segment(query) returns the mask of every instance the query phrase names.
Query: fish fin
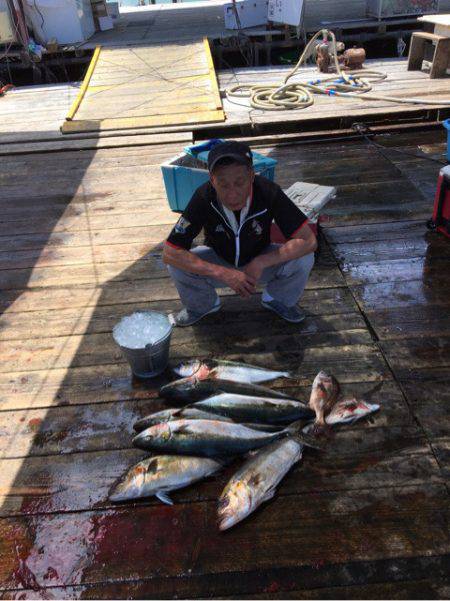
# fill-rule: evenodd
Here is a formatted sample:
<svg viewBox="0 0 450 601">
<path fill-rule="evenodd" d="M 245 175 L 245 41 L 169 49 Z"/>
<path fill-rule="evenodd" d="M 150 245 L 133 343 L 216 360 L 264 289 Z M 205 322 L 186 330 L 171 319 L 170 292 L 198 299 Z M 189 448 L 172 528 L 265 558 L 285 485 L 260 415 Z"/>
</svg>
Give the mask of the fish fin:
<svg viewBox="0 0 450 601">
<path fill-rule="evenodd" d="M 266 502 L 273 498 L 275 494 L 276 490 L 276 487 L 272 487 L 268 490 L 267 490 L 262 499 L 261 502 Z"/>
<path fill-rule="evenodd" d="M 260 449 L 254 449 L 249 451 L 243 456 L 246 458 L 250 458 L 254 456 L 258 453 Z"/>
<path fill-rule="evenodd" d="M 281 372 L 282 374 L 283 375 L 279 376 L 287 379 L 297 379 L 295 374 L 291 373 L 293 372 L 286 371 L 285 372 Z"/>
<path fill-rule="evenodd" d="M 313 448 L 317 450 L 324 450 L 324 444 L 318 440 L 314 433 L 314 429 L 312 434 L 308 433 L 304 434 L 301 430 L 290 434 L 292 437 L 305 446 Z"/>
<path fill-rule="evenodd" d="M 163 503 L 170 505 L 174 505 L 174 503 L 168 495 L 168 494 L 161 491 L 155 494 L 155 496 Z"/>
<path fill-rule="evenodd" d="M 301 431 L 303 434 L 307 434 L 311 433 L 314 427 L 314 420 L 305 425 L 302 429 Z"/>
<path fill-rule="evenodd" d="M 287 427 L 286 427 L 284 431 L 288 434 L 296 434 L 302 430 L 305 424 L 305 420 L 304 419 L 300 419 L 295 421 Z"/>
</svg>

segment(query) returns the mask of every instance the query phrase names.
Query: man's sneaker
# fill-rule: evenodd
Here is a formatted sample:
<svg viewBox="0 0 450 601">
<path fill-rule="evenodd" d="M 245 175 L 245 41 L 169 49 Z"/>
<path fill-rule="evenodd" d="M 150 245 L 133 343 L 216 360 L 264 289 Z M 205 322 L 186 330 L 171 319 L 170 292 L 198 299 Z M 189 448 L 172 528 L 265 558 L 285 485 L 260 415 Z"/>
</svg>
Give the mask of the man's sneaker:
<svg viewBox="0 0 450 601">
<path fill-rule="evenodd" d="M 185 327 L 190 326 L 196 323 L 201 320 L 205 316 L 216 312 L 220 310 L 222 304 L 218 303 L 218 304 L 208 311 L 204 313 L 198 313 L 188 310 L 184 307 L 178 314 L 169 314 L 169 319 L 173 326 L 178 327 Z"/>
<path fill-rule="evenodd" d="M 276 313 L 285 320 L 292 323 L 300 323 L 305 319 L 306 315 L 296 306 L 288 307 L 276 300 L 270 301 L 261 301 L 262 306 Z"/>
</svg>

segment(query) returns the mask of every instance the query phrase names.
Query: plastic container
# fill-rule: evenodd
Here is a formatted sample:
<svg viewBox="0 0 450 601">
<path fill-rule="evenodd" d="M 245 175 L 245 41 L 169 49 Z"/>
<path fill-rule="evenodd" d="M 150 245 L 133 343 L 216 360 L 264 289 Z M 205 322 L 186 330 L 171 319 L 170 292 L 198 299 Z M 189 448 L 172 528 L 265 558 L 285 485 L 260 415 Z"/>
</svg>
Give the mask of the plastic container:
<svg viewBox="0 0 450 601">
<path fill-rule="evenodd" d="M 120 323 L 115 326 L 113 330 L 113 337 L 129 364 L 134 375 L 140 378 L 151 378 L 160 374 L 166 369 L 168 362 L 171 336 L 173 327 L 168 318 L 166 319 L 170 328 L 168 334 L 163 338 L 155 343 L 151 344 L 147 344 L 144 348 L 132 349 L 121 345 L 116 338 L 115 332 Z M 149 310 L 147 313 L 156 313 Z"/>
<path fill-rule="evenodd" d="M 181 212 L 185 209 L 196 189 L 209 180 L 209 173 L 207 169 L 207 157 L 210 150 L 203 150 L 197 154 L 191 151 L 196 147 L 190 147 L 190 152 L 180 154 L 161 165 L 161 168 L 168 200 L 170 208 L 174 211 Z M 274 180 L 277 161 L 253 152 L 253 165 L 256 173 L 263 176 L 272 181 Z"/>
<path fill-rule="evenodd" d="M 450 119 L 447 119 L 447 120 L 443 122 L 443 126 L 447 129 L 447 159 L 450 163 Z"/>
</svg>

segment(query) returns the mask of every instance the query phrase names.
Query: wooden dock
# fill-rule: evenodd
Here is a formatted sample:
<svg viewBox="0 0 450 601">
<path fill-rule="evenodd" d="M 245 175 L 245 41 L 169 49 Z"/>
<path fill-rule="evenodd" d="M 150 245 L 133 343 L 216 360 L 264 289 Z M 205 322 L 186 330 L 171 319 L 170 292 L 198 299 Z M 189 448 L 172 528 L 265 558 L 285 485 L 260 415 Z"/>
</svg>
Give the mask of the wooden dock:
<svg viewBox="0 0 450 601">
<path fill-rule="evenodd" d="M 68 114 L 61 130 L 65 133 L 78 133 L 94 131 L 133 129 L 140 128 L 195 125 L 206 123 L 223 122 L 224 115 L 208 38 L 174 44 L 157 44 L 134 47 L 97 47 L 79 93 Z"/>
<path fill-rule="evenodd" d="M 450 117 L 450 104 L 446 107 L 438 104 L 440 100 L 449 102 L 450 98 L 450 78 L 431 80 L 425 71 L 407 71 L 407 61 L 403 59 L 366 60 L 365 70 L 378 72 L 388 75 L 384 81 L 374 84 L 371 94 L 376 95 L 403 98 L 418 98 L 435 101 L 436 105 L 410 105 L 380 100 L 376 101 L 365 99 L 363 94 L 357 99 L 338 98 L 325 95 L 314 95 L 314 105 L 303 110 L 263 111 L 247 107 L 248 102 L 233 97 L 224 99 L 224 106 L 226 121 L 224 125 L 232 131 L 253 135 L 278 132 L 318 131 L 348 128 L 355 122 L 365 122 L 371 124 L 423 121 L 433 119 L 437 120 Z M 225 96 L 226 91 L 236 85 L 262 85 L 270 83 L 282 83 L 293 67 L 273 67 L 266 67 L 226 70 L 219 71 L 219 83 L 221 94 Z M 328 77 L 317 72 L 316 67 L 304 67 L 289 81 L 301 83 Z"/>
<path fill-rule="evenodd" d="M 425 127 L 424 121 L 443 117 L 440 107 L 406 115 L 406 125 L 416 120 L 423 130 L 376 136 L 383 152 L 361 139 L 301 143 L 302 136 L 309 133 L 325 138 L 326 127 L 347 129 L 355 120 L 400 127 L 406 114 L 384 106 L 348 105 L 321 97 L 311 110 L 268 117 L 224 103 L 226 122 L 213 128 L 207 124 L 104 130 L 63 135 L 60 129 L 80 88 L 78 83 L 17 89 L 0 98 L 0 348 L 0 599 L 147 598 L 446 599 L 450 590 L 449 476 L 450 426 L 449 240 L 426 229 L 425 223 L 431 214 L 438 172 L 445 160 L 445 129 Z M 165 405 L 156 392 L 169 375 L 147 383 L 135 381 L 112 339 L 111 330 L 121 317 L 141 308 L 169 312 L 179 308 L 178 295 L 161 260 L 162 245 L 177 217 L 168 207 L 159 166 L 193 140 L 219 133 L 248 136 L 255 151 L 277 159 L 276 181 L 285 189 L 298 180 L 338 187 L 337 197 L 326 209 L 315 266 L 301 303 L 308 316 L 302 325 L 287 324 L 262 308 L 257 294 L 247 302 L 224 290 L 223 309 L 192 328 L 174 330 L 171 361 L 197 357 L 225 358 L 294 371 L 297 378 L 273 385 L 306 400 L 314 377 L 321 368 L 336 374 L 345 392 L 382 405 L 375 417 L 338 430 L 325 453 L 308 452 L 281 484 L 275 498 L 234 529 L 220 534 L 216 521 L 216 500 L 233 471 L 233 465 L 216 477 L 174 494 L 175 506 L 167 507 L 154 498 L 117 507 L 108 502 L 108 491 L 117 477 L 144 455 L 131 446 L 133 421 Z M 402 61 L 379 62 L 390 73 L 389 90 L 442 98 L 449 81 L 431 82 L 420 72 L 405 74 Z M 234 82 L 281 76 L 285 70 L 238 70 L 218 73 L 221 91 Z M 125 31 L 130 44 L 148 45 L 145 27 L 138 20 Z M 180 30 L 180 40 L 189 39 L 188 24 Z M 213 29 L 215 19 L 210 15 L 204 21 Z"/>
<path fill-rule="evenodd" d="M 277 181 L 285 187 L 300 179 L 338 187 L 338 198 L 328 209 L 319 255 L 302 304 L 309 316 L 303 325 L 293 327 L 264 312 L 257 297 L 246 303 L 230 294 L 225 297 L 223 311 L 193 328 L 174 331 L 171 358 L 215 356 L 294 370 L 299 375 L 286 390 L 304 399 L 319 368 L 334 372 L 347 392 L 383 405 L 373 420 L 339 430 L 327 454 L 308 453 L 281 485 L 275 499 L 226 535 L 216 529 L 215 502 L 231 471 L 174 495 L 175 507 L 164 506 L 154 499 L 118 508 L 107 502 L 108 490 L 116 478 L 143 455 L 130 447 L 133 421 L 163 406 L 157 395 L 158 381 L 146 385 L 131 380 L 129 370 L 112 342 L 111 329 L 120 317 L 142 307 L 166 311 L 179 307 L 177 294 L 161 262 L 161 245 L 176 217 L 168 210 L 159 170 L 159 163 L 181 150 L 183 142 L 112 148 L 23 153 L 2 157 L 0 286 L 2 290 L 0 397 L 1 498 L 0 583 L 2 598 L 206 598 L 218 597 L 285 598 L 446 598 L 450 541 L 448 526 L 448 380 L 450 373 L 447 276 L 450 247 L 443 237 L 427 233 L 424 223 L 429 216 L 439 164 L 394 152 L 394 148 L 443 157 L 443 131 L 381 138 L 390 160 L 362 142 L 254 147 L 278 160 Z"/>
</svg>

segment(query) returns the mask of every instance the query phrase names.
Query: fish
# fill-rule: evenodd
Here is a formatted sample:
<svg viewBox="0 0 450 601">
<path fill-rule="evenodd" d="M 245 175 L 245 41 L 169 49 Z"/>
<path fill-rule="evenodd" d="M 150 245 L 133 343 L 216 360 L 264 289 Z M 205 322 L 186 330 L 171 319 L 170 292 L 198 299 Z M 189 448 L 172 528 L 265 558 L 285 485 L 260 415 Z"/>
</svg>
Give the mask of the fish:
<svg viewBox="0 0 450 601">
<path fill-rule="evenodd" d="M 265 423 L 290 423 L 302 419 L 310 420 L 315 418 L 315 412 L 311 408 L 297 400 L 240 395 L 238 394 L 220 393 L 197 402 L 191 406 L 203 411 L 208 411 L 218 415 L 224 416 L 241 421 L 247 421 Z"/>
<path fill-rule="evenodd" d="M 320 371 L 315 378 L 313 382 L 311 394 L 309 402 L 309 407 L 315 411 L 316 417 L 316 426 L 321 427 L 325 427 L 325 416 L 329 413 L 336 402 L 340 393 L 340 386 L 334 375 L 328 375 L 325 371 Z"/>
<path fill-rule="evenodd" d="M 242 454 L 265 445 L 273 441 L 293 433 L 297 434 L 302 443 L 317 449 L 322 449 L 321 443 L 311 436 L 299 432 L 300 428 L 304 428 L 304 422 L 295 422 L 286 428 L 277 432 L 259 431 L 242 424 L 233 423 L 210 420 L 179 420 L 158 424 L 143 431 L 133 438 L 133 445 L 142 449 L 170 453 L 209 456 L 219 455 L 226 456 Z"/>
<path fill-rule="evenodd" d="M 242 363 L 229 361 L 210 359 L 204 360 L 194 360 L 181 363 L 173 369 L 174 373 L 182 378 L 195 376 L 199 380 L 210 378 L 224 379 L 242 383 L 261 383 L 266 382 L 280 378 L 292 378 L 291 374 L 286 371 L 281 371 L 271 370 Z"/>
<path fill-rule="evenodd" d="M 159 391 L 159 395 L 164 398 L 171 401 L 191 404 L 195 401 L 201 400 L 207 397 L 221 393 L 239 394 L 243 395 L 296 400 L 295 398 L 279 391 L 255 384 L 240 383 L 222 379 L 213 379 L 199 380 L 196 378 L 181 378 L 161 387 Z"/>
<path fill-rule="evenodd" d="M 140 432 L 156 424 L 171 421 L 182 419 L 214 419 L 220 421 L 232 421 L 232 419 L 225 416 L 214 415 L 208 412 L 192 406 L 188 406 L 181 408 L 173 408 L 167 409 L 150 414 L 138 420 L 134 423 L 133 427 L 136 432 Z"/>
<path fill-rule="evenodd" d="M 172 505 L 173 503 L 168 494 L 172 491 L 188 486 L 219 471 L 229 461 L 211 458 L 179 455 L 159 455 L 142 460 L 127 471 L 112 488 L 108 499 L 113 502 L 127 501 L 144 497 L 155 496 L 164 503 Z"/>
<path fill-rule="evenodd" d="M 352 423 L 380 409 L 380 405 L 368 403 L 362 400 L 358 401 L 355 397 L 348 399 L 344 399 L 335 404 L 330 413 L 326 416 L 325 420 L 328 425 L 334 425 L 339 424 Z"/>
<path fill-rule="evenodd" d="M 133 427 L 136 432 L 140 432 L 156 424 L 183 419 L 189 420 L 200 419 L 233 422 L 233 418 L 198 409 L 193 406 L 187 406 L 182 408 L 173 408 L 156 412 L 145 417 L 135 422 Z M 269 431 L 280 431 L 284 426 L 273 426 L 268 424 L 254 423 L 246 423 L 245 425 L 253 429 Z"/>
<path fill-rule="evenodd" d="M 301 460 L 304 447 L 300 440 L 294 436 L 272 442 L 249 457 L 226 485 L 218 501 L 218 511 L 219 529 L 223 531 L 228 529 L 240 522 L 254 511 L 260 505 L 273 497 L 278 485 L 294 464 Z"/>
</svg>

